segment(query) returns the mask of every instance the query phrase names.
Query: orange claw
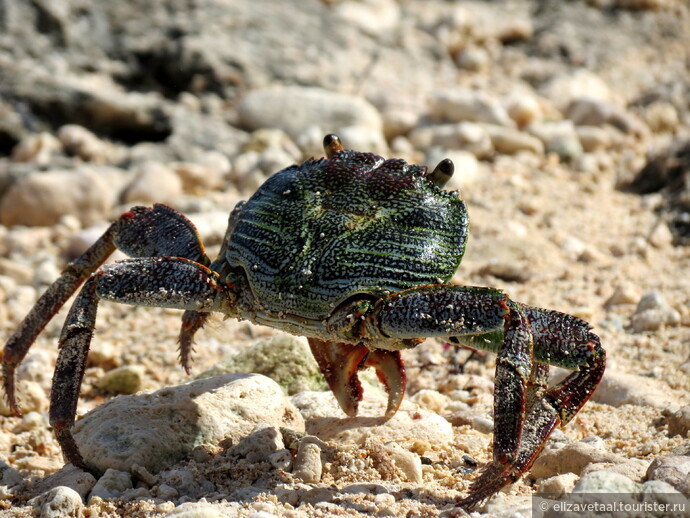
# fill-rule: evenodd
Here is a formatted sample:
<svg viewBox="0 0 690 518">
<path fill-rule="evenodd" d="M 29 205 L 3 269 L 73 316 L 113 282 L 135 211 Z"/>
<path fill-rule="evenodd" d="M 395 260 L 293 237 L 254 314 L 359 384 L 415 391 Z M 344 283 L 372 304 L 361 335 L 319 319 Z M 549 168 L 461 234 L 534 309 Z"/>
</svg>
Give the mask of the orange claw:
<svg viewBox="0 0 690 518">
<path fill-rule="evenodd" d="M 388 402 L 385 416 L 388 420 L 396 413 L 403 400 L 407 380 L 404 365 L 399 351 L 376 350 L 369 353 L 365 362 L 365 366 L 370 366 L 375 368 L 380 382 L 385 386 L 388 393 Z"/>
<path fill-rule="evenodd" d="M 382 350 L 370 351 L 366 346 L 320 340 L 315 338 L 309 338 L 309 342 L 312 353 L 322 373 L 341 408 L 348 416 L 353 417 L 357 415 L 358 405 L 363 393 L 357 372 L 364 367 L 374 367 L 380 380 L 388 392 L 388 402 L 385 416 L 388 420 L 396 413 L 402 401 L 406 385 L 406 379 L 404 366 L 399 351 L 390 351 Z"/>
</svg>

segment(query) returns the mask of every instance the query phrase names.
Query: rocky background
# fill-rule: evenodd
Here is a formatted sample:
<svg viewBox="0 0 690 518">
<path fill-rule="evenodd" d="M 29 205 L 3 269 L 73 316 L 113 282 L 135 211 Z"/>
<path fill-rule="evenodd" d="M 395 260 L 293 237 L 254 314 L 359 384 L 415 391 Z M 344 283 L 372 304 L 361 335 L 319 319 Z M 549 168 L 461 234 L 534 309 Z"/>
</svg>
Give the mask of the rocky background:
<svg viewBox="0 0 690 518">
<path fill-rule="evenodd" d="M 690 8 L 682 0 L 632 0 L 465 2 L 394 0 L 213 0 L 183 1 L 0 0 L 0 337 L 7 338 L 44 289 L 124 210 L 135 204 L 168 203 L 191 217 L 211 253 L 219 247 L 230 210 L 275 171 L 313 155 L 320 156 L 323 134 L 338 132 L 346 146 L 431 165 L 448 156 L 457 164 L 450 188 L 460 189 L 469 206 L 472 228 L 468 252 L 454 282 L 501 287 L 517 300 L 578 315 L 592 323 L 608 353 L 608 371 L 592 400 L 568 426 L 556 432 L 529 474 L 481 507 L 479 513 L 506 517 L 531 515 L 531 493 L 627 492 L 640 501 L 690 493 L 690 128 Z M 361 418 L 344 420 L 312 362 L 304 340 L 236 321 L 217 321 L 199 333 L 192 384 L 176 363 L 179 311 L 102 304 L 78 410 L 77 438 L 86 457 L 106 473 L 98 479 L 64 464 L 47 422 L 48 393 L 64 309 L 45 330 L 19 370 L 23 418 L 14 417 L 0 404 L 0 503 L 2 516 L 169 516 L 173 517 L 450 516 L 480 467 L 491 455 L 494 356 L 450 348 L 431 340 L 404 354 L 410 380 L 405 405 L 388 424 L 379 421 L 386 399 L 373 375 L 367 384 Z"/>
</svg>

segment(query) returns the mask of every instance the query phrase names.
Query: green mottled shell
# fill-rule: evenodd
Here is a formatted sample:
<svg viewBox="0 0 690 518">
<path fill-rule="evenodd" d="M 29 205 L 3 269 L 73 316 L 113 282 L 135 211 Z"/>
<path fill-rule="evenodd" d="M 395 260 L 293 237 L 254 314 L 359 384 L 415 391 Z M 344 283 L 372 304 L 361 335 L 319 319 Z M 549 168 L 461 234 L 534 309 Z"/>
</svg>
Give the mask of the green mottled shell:
<svg viewBox="0 0 690 518">
<path fill-rule="evenodd" d="M 266 181 L 243 207 L 226 253 L 226 259 L 231 266 L 243 269 L 254 296 L 265 309 L 317 320 L 325 318 L 342 302 L 360 293 L 375 297 L 416 286 L 449 281 L 463 256 L 468 229 L 466 206 L 456 192 L 448 192 L 434 185 L 425 176 L 427 168 L 408 164 L 400 159 L 385 160 L 377 155 L 346 150 L 337 152 L 331 159 L 312 160 L 280 171 Z"/>
</svg>

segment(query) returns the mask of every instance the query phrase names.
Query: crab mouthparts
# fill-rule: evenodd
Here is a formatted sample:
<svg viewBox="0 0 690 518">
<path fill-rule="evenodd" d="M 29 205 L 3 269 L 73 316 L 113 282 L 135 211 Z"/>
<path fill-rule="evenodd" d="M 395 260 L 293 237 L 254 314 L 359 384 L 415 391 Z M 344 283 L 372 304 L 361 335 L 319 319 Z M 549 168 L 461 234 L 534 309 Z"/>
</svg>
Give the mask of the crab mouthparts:
<svg viewBox="0 0 690 518">
<path fill-rule="evenodd" d="M 372 351 L 362 345 L 325 341 L 314 338 L 309 338 L 309 342 L 312 353 L 322 373 L 342 410 L 350 417 L 356 417 L 359 403 L 363 396 L 363 391 L 357 374 L 359 370 L 369 366 L 374 368 L 381 383 L 385 386 L 388 393 L 388 402 L 384 417 L 389 420 L 396 413 L 402 401 L 405 392 L 406 380 L 405 368 L 399 351 L 376 350 Z"/>
</svg>

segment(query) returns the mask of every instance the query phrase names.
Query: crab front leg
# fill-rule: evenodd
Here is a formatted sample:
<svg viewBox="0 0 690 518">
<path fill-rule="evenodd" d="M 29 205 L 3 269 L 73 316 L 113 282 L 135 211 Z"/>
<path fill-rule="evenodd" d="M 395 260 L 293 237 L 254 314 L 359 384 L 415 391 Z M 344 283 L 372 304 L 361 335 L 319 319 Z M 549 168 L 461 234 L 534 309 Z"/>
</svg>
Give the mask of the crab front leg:
<svg viewBox="0 0 690 518">
<path fill-rule="evenodd" d="M 210 263 L 194 226 L 187 218 L 173 209 L 164 205 L 157 204 L 152 207 L 134 207 L 112 223 L 103 235 L 82 255 L 67 265 L 60 277 L 45 291 L 5 345 L 2 364 L 4 390 L 10 407 L 17 416 L 22 414 L 16 402 L 15 385 L 15 370 L 25 356 L 38 335 L 45 326 L 86 279 L 117 249 L 135 257 L 164 256 L 184 257 L 206 265 Z"/>
<path fill-rule="evenodd" d="M 340 311 L 330 321 L 350 333 L 358 334 L 369 348 L 402 348 L 414 346 L 418 337 L 445 337 L 451 342 L 497 353 L 494 412 L 495 425 L 493 459 L 472 486 L 468 497 L 458 503 L 468 508 L 490 496 L 504 485 L 514 481 L 530 468 L 554 428 L 567 423 L 587 401 L 600 381 L 605 367 L 605 354 L 596 335 L 592 333 L 587 323 L 574 317 L 513 302 L 499 290 L 447 285 L 431 285 L 404 291 L 380 300 L 368 310 L 362 310 L 361 315 L 349 329 L 343 326 L 344 319 Z M 553 388 L 546 387 L 549 363 L 575 371 Z"/>
<path fill-rule="evenodd" d="M 194 312 L 227 311 L 233 304 L 234 296 L 227 286 L 218 283 L 218 275 L 203 265 L 183 258 L 165 257 L 153 257 L 124 260 L 104 267 L 85 283 L 69 312 L 59 340 L 59 351 L 51 392 L 50 421 L 67 461 L 82 468 L 86 466 L 71 432 L 74 423 L 78 399 L 95 322 L 99 298 L 134 305 L 175 308 Z"/>
</svg>

